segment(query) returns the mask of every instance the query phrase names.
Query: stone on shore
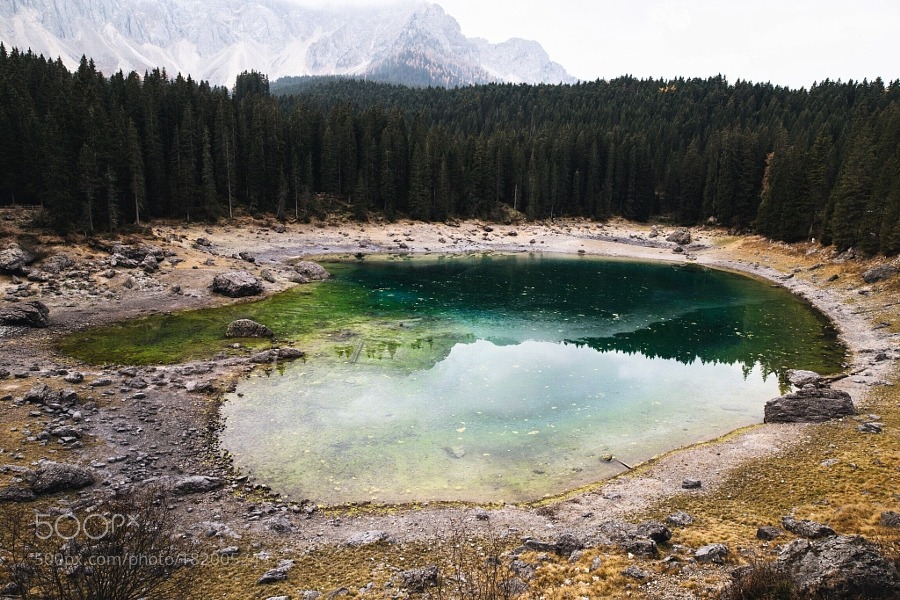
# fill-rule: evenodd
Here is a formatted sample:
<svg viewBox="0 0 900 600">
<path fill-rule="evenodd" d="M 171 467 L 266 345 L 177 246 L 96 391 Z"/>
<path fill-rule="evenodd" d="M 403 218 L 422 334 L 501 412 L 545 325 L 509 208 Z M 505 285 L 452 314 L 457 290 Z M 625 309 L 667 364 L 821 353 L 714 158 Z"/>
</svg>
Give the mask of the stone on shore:
<svg viewBox="0 0 900 600">
<path fill-rule="evenodd" d="M 81 466 L 51 462 L 44 462 L 28 477 L 31 489 L 37 494 L 51 494 L 56 492 L 77 490 L 86 487 L 95 483 L 96 479 L 92 470 Z"/>
<path fill-rule="evenodd" d="M 897 274 L 900 270 L 898 267 L 891 264 L 886 264 L 868 270 L 863 273 L 862 277 L 865 283 L 870 284 L 878 282 L 889 278 Z"/>
<path fill-rule="evenodd" d="M 36 300 L 18 303 L 0 307 L 0 325 L 21 326 L 36 328 L 45 328 L 49 326 L 49 308 L 41 302 Z"/>
<path fill-rule="evenodd" d="M 258 295 L 263 292 L 263 286 L 261 281 L 254 275 L 246 271 L 232 271 L 215 276 L 212 286 L 212 290 L 217 293 L 234 298 Z"/>
<path fill-rule="evenodd" d="M 687 245 L 691 243 L 692 239 L 690 231 L 686 229 L 681 229 L 673 232 L 669 234 L 666 238 L 667 241 L 675 243 L 679 245 Z"/>
<path fill-rule="evenodd" d="M 894 598 L 900 591 L 900 577 L 896 564 L 886 559 L 874 544 L 859 536 L 833 536 L 820 541 L 796 540 L 784 549 L 777 560 L 781 568 L 795 581 L 803 597 L 830 598 Z"/>
<path fill-rule="evenodd" d="M 824 388 L 816 388 L 808 387 L 782 397 L 774 399 L 766 403 L 764 411 L 764 423 L 819 423 L 856 414 L 856 409 L 849 394 L 843 391 Z"/>
<path fill-rule="evenodd" d="M 320 281 L 328 279 L 330 275 L 326 269 L 317 263 L 309 261 L 303 261 L 296 263 L 293 267 L 293 272 L 289 278 L 289 280 L 295 283 L 307 283 L 315 281 Z"/>
<path fill-rule="evenodd" d="M 22 249 L 19 245 L 14 243 L 5 249 L 0 250 L 0 273 L 5 274 L 13 274 L 24 273 L 23 269 L 34 260 L 34 256 Z"/>
<path fill-rule="evenodd" d="M 199 475 L 182 477 L 174 481 L 172 485 L 172 492 L 176 495 L 186 495 L 209 492 L 220 488 L 225 484 L 222 479 L 214 477 Z"/>
<path fill-rule="evenodd" d="M 789 382 L 795 387 L 802 388 L 807 385 L 812 385 L 818 387 L 822 377 L 816 372 L 805 370 L 796 370 L 792 369 L 787 372 Z"/>
</svg>

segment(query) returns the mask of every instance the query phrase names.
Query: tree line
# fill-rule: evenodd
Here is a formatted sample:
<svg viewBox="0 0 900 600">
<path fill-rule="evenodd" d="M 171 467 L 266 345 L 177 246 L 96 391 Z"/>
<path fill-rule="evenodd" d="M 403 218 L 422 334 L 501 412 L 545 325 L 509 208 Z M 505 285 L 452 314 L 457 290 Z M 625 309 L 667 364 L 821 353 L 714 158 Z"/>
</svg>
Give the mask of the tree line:
<svg viewBox="0 0 900 600">
<path fill-rule="evenodd" d="M 60 231 L 98 232 L 159 217 L 212 220 L 240 211 L 304 219 L 346 206 L 361 220 L 372 214 L 430 220 L 464 217 L 498 218 L 515 210 L 534 220 L 576 215 L 603 220 L 615 215 L 641 221 L 660 216 L 685 225 L 710 221 L 788 241 L 811 239 L 873 253 L 900 253 L 900 81 L 825 82 L 800 90 L 742 81 L 730 84 L 722 77 L 662 81 L 629 77 L 566 85 L 492 84 L 458 88 L 413 88 L 354 80 L 325 79 L 272 90 L 265 74 L 241 73 L 232 90 L 157 70 L 104 77 L 86 57 L 74 73 L 57 61 L 0 45 L 0 204 L 42 204 L 50 224 Z"/>
</svg>

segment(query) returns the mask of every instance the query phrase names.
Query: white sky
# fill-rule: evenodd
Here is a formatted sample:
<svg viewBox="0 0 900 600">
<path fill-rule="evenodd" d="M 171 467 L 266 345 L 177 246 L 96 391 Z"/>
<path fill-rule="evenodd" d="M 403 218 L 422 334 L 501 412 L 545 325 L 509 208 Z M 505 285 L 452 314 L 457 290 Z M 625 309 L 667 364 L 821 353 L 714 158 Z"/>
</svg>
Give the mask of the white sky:
<svg viewBox="0 0 900 600">
<path fill-rule="evenodd" d="M 495 43 L 515 36 L 540 42 L 554 60 L 580 79 L 613 78 L 627 73 L 639 77 L 707 77 L 722 73 L 731 82 L 741 79 L 795 87 L 809 87 L 815 81 L 881 78 L 887 82 L 900 78 L 900 0 L 466 0 L 439 0 L 435 1 L 458 20 L 466 37 L 483 37 Z M 349 0 L 351 4 L 387 4 L 390 0 Z"/>
</svg>

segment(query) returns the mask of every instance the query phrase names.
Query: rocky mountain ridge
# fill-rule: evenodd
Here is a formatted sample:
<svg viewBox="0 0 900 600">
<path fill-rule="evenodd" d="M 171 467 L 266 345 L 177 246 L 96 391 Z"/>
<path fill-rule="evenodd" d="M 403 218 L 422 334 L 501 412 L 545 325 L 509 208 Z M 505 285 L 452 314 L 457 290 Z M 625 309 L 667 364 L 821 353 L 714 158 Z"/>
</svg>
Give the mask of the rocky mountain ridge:
<svg viewBox="0 0 900 600">
<path fill-rule="evenodd" d="M 272 80 L 285 76 L 320 75 L 345 75 L 419 85 L 455 86 L 489 82 L 536 83 L 574 82 L 562 66 L 552 61 L 539 43 L 515 38 L 499 44 L 464 36 L 458 22 L 438 5 L 420 0 L 404 0 L 396 4 L 373 7 L 312 8 L 296 5 L 287 0 L 260 0 L 250 3 L 237 0 L 9 0 L 0 5 L 0 39 L 9 49 L 13 47 L 60 59 L 71 69 L 76 68 L 82 55 L 90 57 L 104 74 L 165 68 L 170 77 L 180 73 L 218 85 L 233 85 L 236 76 L 245 69 L 265 72 Z"/>
</svg>

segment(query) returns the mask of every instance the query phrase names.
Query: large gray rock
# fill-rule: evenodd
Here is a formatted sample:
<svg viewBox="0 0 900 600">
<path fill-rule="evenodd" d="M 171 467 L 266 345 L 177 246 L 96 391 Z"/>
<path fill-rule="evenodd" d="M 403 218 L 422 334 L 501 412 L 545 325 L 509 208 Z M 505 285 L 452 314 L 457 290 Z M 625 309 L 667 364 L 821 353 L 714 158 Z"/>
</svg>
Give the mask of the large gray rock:
<svg viewBox="0 0 900 600">
<path fill-rule="evenodd" d="M 24 395 L 23 399 L 25 402 L 44 405 L 58 403 L 62 400 L 62 396 L 61 392 L 52 389 L 46 384 L 41 383 L 33 385 Z"/>
<path fill-rule="evenodd" d="M 63 254 L 56 254 L 42 261 L 40 268 L 48 273 L 59 274 L 63 271 L 71 269 L 75 264 L 71 258 Z"/>
<path fill-rule="evenodd" d="M 710 545 L 704 546 L 695 551 L 694 558 L 701 563 L 711 563 L 722 564 L 729 553 L 726 544 L 712 544 Z"/>
<path fill-rule="evenodd" d="M 38 300 L 12 304 L 0 307 L 0 325 L 23 326 L 37 328 L 44 328 L 49 326 L 49 311 L 48 307 Z"/>
<path fill-rule="evenodd" d="M 889 278 L 897 274 L 900 269 L 898 267 L 891 264 L 883 265 L 868 270 L 863 273 L 862 277 L 866 284 L 870 284 L 878 282 Z"/>
<path fill-rule="evenodd" d="M 317 263 L 308 261 L 302 261 L 295 264 L 293 268 L 293 272 L 289 278 L 291 282 L 300 283 L 308 283 L 314 281 L 321 281 L 329 278 L 331 276 L 326 269 Z"/>
<path fill-rule="evenodd" d="M 346 543 L 349 546 L 355 547 L 366 546 L 379 543 L 387 543 L 391 544 L 396 543 L 395 538 L 386 532 L 378 530 L 369 531 L 358 533 L 351 536 Z"/>
<path fill-rule="evenodd" d="M 817 372 L 806 370 L 796 370 L 792 369 L 787 372 L 789 382 L 794 386 L 801 388 L 808 385 L 818 386 L 821 380 L 821 376 Z"/>
<path fill-rule="evenodd" d="M 9 502 L 13 502 L 17 503 L 24 502 L 32 502 L 36 497 L 32 489 L 18 484 L 12 484 L 5 487 L 0 488 L 0 503 Z"/>
<path fill-rule="evenodd" d="M 767 402 L 764 409 L 764 423 L 800 423 L 805 422 L 818 423 L 856 414 L 856 410 L 851 398 L 847 392 L 825 388 L 805 388 L 798 391 Z"/>
<path fill-rule="evenodd" d="M 31 489 L 37 494 L 49 494 L 64 491 L 78 490 L 93 484 L 96 480 L 94 473 L 91 469 L 75 465 L 50 462 L 44 462 L 29 476 Z"/>
<path fill-rule="evenodd" d="M 224 480 L 214 477 L 198 475 L 179 478 L 175 480 L 172 485 L 172 492 L 176 495 L 185 495 L 208 492 L 220 488 L 224 485 Z"/>
<path fill-rule="evenodd" d="M 7 274 L 15 274 L 23 272 L 24 267 L 33 262 L 34 258 L 31 254 L 22 249 L 18 244 L 13 244 L 8 247 L 0 251 L 0 273 Z"/>
<path fill-rule="evenodd" d="M 799 520 L 789 516 L 784 516 L 781 523 L 784 529 L 796 535 L 810 539 L 819 539 L 838 535 L 833 529 L 823 524 L 814 521 L 806 520 Z"/>
<path fill-rule="evenodd" d="M 669 234 L 666 238 L 667 241 L 675 243 L 679 245 L 687 245 L 691 243 L 692 239 L 690 231 L 686 229 L 680 229 Z"/>
<path fill-rule="evenodd" d="M 437 565 L 428 565 L 430 566 L 403 571 L 398 574 L 403 588 L 415 593 L 424 593 L 428 587 L 436 587 L 438 583 L 439 570 Z"/>
<path fill-rule="evenodd" d="M 220 294 L 231 297 L 243 297 L 257 295 L 263 292 L 263 286 L 261 281 L 252 274 L 246 271 L 232 271 L 215 276 L 212 286 L 213 291 Z"/>
<path fill-rule="evenodd" d="M 274 333 L 268 327 L 250 319 L 239 319 L 229 324 L 225 334 L 226 338 L 253 338 L 264 337 L 269 338 L 274 337 Z"/>
<path fill-rule="evenodd" d="M 821 541 L 795 540 L 784 549 L 778 559 L 778 564 L 797 584 L 803 597 L 810 595 L 817 598 L 895 598 L 900 591 L 900 575 L 895 564 L 885 559 L 876 546 L 859 536 L 833 536 Z"/>
</svg>

